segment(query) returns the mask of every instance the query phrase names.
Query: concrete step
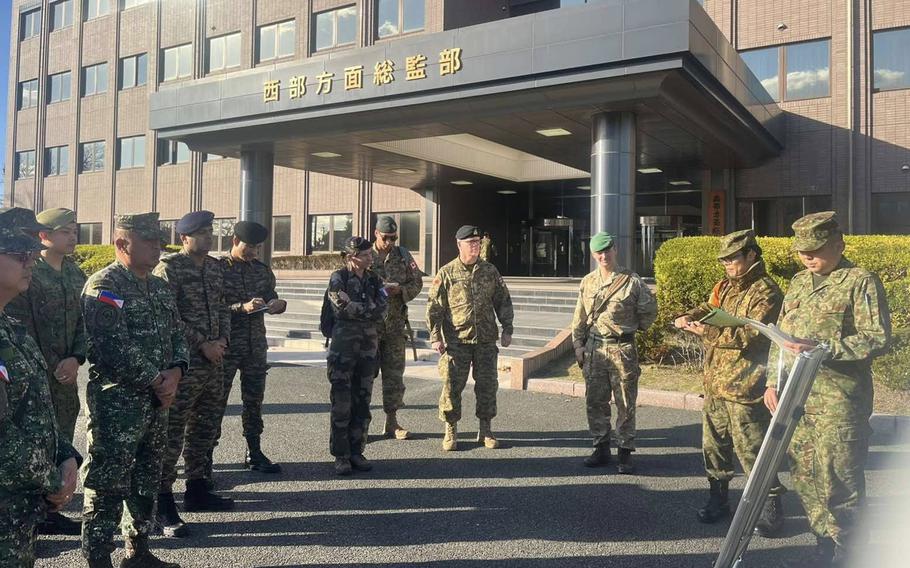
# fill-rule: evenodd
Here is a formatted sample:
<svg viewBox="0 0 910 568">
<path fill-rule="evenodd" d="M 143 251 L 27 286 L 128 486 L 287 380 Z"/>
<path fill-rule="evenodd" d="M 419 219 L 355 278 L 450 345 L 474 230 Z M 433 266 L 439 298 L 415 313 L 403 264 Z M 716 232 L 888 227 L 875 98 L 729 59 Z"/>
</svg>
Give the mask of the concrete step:
<svg viewBox="0 0 910 568">
<path fill-rule="evenodd" d="M 286 312 L 285 314 L 270 316 L 266 316 L 266 324 L 268 329 L 311 329 L 318 330 L 319 322 L 319 314 L 313 313 Z M 514 336 L 550 339 L 568 326 L 568 322 L 564 325 L 559 324 L 530 326 L 514 325 Z M 426 324 L 422 317 L 412 317 L 410 322 L 413 329 L 418 335 L 422 333 L 426 334 L 427 330 Z"/>
<path fill-rule="evenodd" d="M 519 293 L 511 292 L 511 296 L 513 304 L 528 304 L 532 303 L 536 304 L 542 302 L 553 305 L 566 305 L 574 307 L 577 300 L 577 294 L 565 295 L 545 295 L 533 293 Z M 309 300 L 321 302 L 324 296 L 324 290 L 286 290 L 278 288 L 277 292 L 280 297 L 286 300 Z M 412 304 L 416 303 L 425 304 L 427 300 L 427 296 L 424 291 L 412 300 Z"/>
<path fill-rule="evenodd" d="M 268 346 L 275 347 L 291 348 L 298 350 L 315 352 L 324 351 L 325 347 L 325 339 L 320 336 L 317 338 L 293 338 L 271 335 L 267 335 Z M 530 350 L 512 347 L 499 349 L 500 358 L 506 358 L 519 357 L 528 352 Z M 423 359 L 425 355 L 429 350 L 429 346 L 418 342 L 417 345 L 419 358 Z M 407 361 L 411 361 L 410 348 L 407 357 Z"/>
</svg>

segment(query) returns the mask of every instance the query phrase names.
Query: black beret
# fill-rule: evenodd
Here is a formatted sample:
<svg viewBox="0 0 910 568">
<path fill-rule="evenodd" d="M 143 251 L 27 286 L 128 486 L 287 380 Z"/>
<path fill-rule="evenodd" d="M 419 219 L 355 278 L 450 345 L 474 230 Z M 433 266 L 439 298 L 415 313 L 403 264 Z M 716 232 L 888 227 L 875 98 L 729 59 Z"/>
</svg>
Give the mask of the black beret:
<svg viewBox="0 0 910 568">
<path fill-rule="evenodd" d="M 189 213 L 183 216 L 176 224 L 175 229 L 177 234 L 184 235 L 190 235 L 204 228 L 212 225 L 214 217 L 214 213 L 204 210 Z"/>
<path fill-rule="evenodd" d="M 243 242 L 250 245 L 257 245 L 265 241 L 268 237 L 268 229 L 262 225 L 258 223 L 250 221 L 239 221 L 234 226 L 234 235 L 238 237 Z"/>
<path fill-rule="evenodd" d="M 342 251 L 344 255 L 355 255 L 360 252 L 371 249 L 372 245 L 370 241 L 360 236 L 353 236 L 347 240 Z"/>
<path fill-rule="evenodd" d="M 478 227 L 471 225 L 463 225 L 456 233 L 456 240 L 462 240 L 467 239 L 475 237 L 482 237 L 481 233 Z"/>
<path fill-rule="evenodd" d="M 395 233 L 398 231 L 398 227 L 393 217 L 389 216 L 382 216 L 377 219 L 376 228 L 380 233 Z"/>
</svg>

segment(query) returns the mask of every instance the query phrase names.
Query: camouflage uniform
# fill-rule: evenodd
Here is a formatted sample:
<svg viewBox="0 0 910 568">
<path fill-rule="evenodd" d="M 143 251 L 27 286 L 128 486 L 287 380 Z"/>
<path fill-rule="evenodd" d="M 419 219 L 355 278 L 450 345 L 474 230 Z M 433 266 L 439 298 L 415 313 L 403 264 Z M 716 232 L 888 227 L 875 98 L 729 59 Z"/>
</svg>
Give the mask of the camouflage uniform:
<svg viewBox="0 0 910 568">
<path fill-rule="evenodd" d="M 495 249 L 492 243 L 492 239 L 488 236 L 484 236 L 481 241 L 480 259 L 488 262 L 492 262 L 493 257 L 495 253 Z"/>
<path fill-rule="evenodd" d="M 423 285 L 422 275 L 408 249 L 396 246 L 392 248 L 384 260 L 374 246 L 372 270 L 385 282 L 392 282 L 400 284 L 401 294 L 388 297 L 388 308 L 385 318 L 379 325 L 379 357 L 382 380 L 383 408 L 386 413 L 394 413 L 404 405 L 403 400 L 405 389 L 403 378 L 405 366 L 407 308 L 407 304 L 421 292 Z"/>
<path fill-rule="evenodd" d="M 599 268 L 583 277 L 572 323 L 573 347 L 585 349 L 583 371 L 586 387 L 586 400 L 588 423 L 595 447 L 610 443 L 611 417 L 610 401 L 612 397 L 617 407 L 616 427 L 619 447 L 631 451 L 635 449 L 635 425 L 636 403 L 640 370 L 634 335 L 637 330 L 646 330 L 656 319 L 657 304 L 650 290 L 638 275 L 623 268 L 617 268 L 608 278 L 604 278 Z M 594 304 L 599 291 L 602 295 L 621 276 L 628 276 L 628 281 L 610 298 L 607 306 L 599 312 L 590 328 L 587 323 L 592 310 L 598 308 Z"/>
<path fill-rule="evenodd" d="M 230 338 L 230 313 L 223 299 L 222 265 L 215 259 L 205 255 L 203 267 L 199 267 L 187 253 L 181 251 L 162 258 L 153 273 L 169 283 L 175 294 L 179 314 L 185 325 L 185 333 L 190 355 L 190 365 L 186 375 L 181 379 L 173 406 L 169 410 L 167 448 L 163 462 L 160 493 L 170 492 L 177 476 L 177 461 L 183 452 L 186 478 L 190 480 L 205 478 L 209 454 L 214 446 L 221 419 L 221 405 L 224 381 L 222 365 L 210 362 L 201 352 L 201 345 L 207 341 Z"/>
<path fill-rule="evenodd" d="M 80 298 L 86 278 L 79 266 L 70 258 L 65 258 L 60 271 L 55 270 L 41 257 L 36 261 L 29 289 L 11 302 L 5 311 L 26 326 L 30 335 L 35 339 L 40 348 L 47 366 L 48 374 L 47 378 L 58 425 L 65 438 L 72 441 L 80 408 L 80 403 L 77 384 L 63 385 L 54 376 L 54 371 L 61 360 L 71 357 L 76 358 L 81 366 L 86 360 L 86 345 Z"/>
<path fill-rule="evenodd" d="M 871 429 L 869 425 L 873 401 L 872 360 L 889 346 L 891 331 L 890 313 L 882 283 L 876 275 L 843 258 L 822 283 L 814 284 L 812 272 L 805 270 L 795 275 L 785 296 L 778 324 L 782 330 L 794 336 L 826 343 L 831 349 L 831 356 L 820 368 L 805 406 L 805 413 L 792 438 L 790 449 L 792 483 L 806 511 L 811 529 L 816 536 L 831 539 L 840 547 L 848 546 L 856 533 L 854 526 L 865 500 L 865 466 Z M 796 221 L 793 226 L 796 236 L 794 249 L 808 251 L 819 249 L 834 234 L 840 234 L 832 212 L 809 215 Z M 776 366 L 781 349 L 772 344 L 768 364 Z M 783 350 L 784 368 L 789 369 L 794 361 L 793 355 Z"/>
<path fill-rule="evenodd" d="M 330 384 L 331 411 L 330 453 L 337 458 L 349 458 L 363 453 L 371 417 L 369 408 L 374 378 L 377 372 L 378 327 L 384 319 L 387 303 L 380 279 L 370 271 L 366 271 L 362 279 L 346 268 L 334 272 L 329 279 L 328 297 L 333 309 L 335 320 L 327 361 L 327 373 Z M 341 297 L 342 291 L 348 296 L 349 301 Z"/>
<path fill-rule="evenodd" d="M 426 317 L 431 342 L 444 342 L 447 351 L 440 357 L 438 368 L 444 384 L 439 403 L 439 419 L 450 424 L 457 423 L 461 417 L 461 395 L 472 369 L 475 382 L 476 416 L 482 420 L 490 420 L 497 415 L 496 396 L 498 388 L 498 374 L 497 367 L 499 330 L 496 321 L 497 317 L 502 327 L 502 334 L 513 334 L 513 311 L 511 298 L 507 287 L 495 266 L 481 260 L 468 267 L 457 258 L 439 269 L 433 281 L 429 294 Z"/>
<path fill-rule="evenodd" d="M 146 539 L 153 524 L 153 508 L 161 474 L 161 464 L 166 445 L 167 411 L 160 408 L 160 403 L 151 388 L 160 371 L 176 367 L 187 368 L 189 356 L 183 329 L 173 292 L 166 282 L 152 274 L 141 280 L 118 260 L 89 278 L 83 293 L 83 309 L 88 340 L 88 358 L 91 363 L 87 390 L 89 456 L 82 475 L 85 492 L 83 536 L 83 553 L 87 558 L 108 556 L 114 549 L 113 534 L 120 520 L 125 500 L 129 515 L 124 516 L 124 535 Z M 123 302 L 120 308 L 110 301 L 111 294 Z M 158 232 L 155 214 L 154 232 Z"/>
</svg>

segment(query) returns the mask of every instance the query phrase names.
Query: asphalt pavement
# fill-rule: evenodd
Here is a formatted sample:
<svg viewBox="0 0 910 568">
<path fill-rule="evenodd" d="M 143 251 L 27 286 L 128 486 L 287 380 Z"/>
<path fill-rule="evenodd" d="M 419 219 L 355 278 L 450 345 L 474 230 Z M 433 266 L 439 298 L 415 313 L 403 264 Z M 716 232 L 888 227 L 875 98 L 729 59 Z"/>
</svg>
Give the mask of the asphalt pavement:
<svg viewBox="0 0 910 568">
<path fill-rule="evenodd" d="M 700 415 L 695 412 L 649 407 L 638 408 L 638 476 L 618 475 L 613 467 L 591 470 L 581 465 L 590 448 L 583 401 L 559 395 L 499 390 L 499 417 L 492 423 L 503 447 L 489 451 L 472 440 L 477 427 L 470 384 L 464 396 L 465 419 L 460 423 L 459 452 L 441 452 L 442 425 L 435 414 L 440 385 L 437 380 L 407 379 L 407 409 L 400 411 L 400 421 L 416 435 L 412 441 L 372 438 L 365 455 L 374 462 L 374 471 L 343 478 L 334 475 L 328 450 L 328 385 L 323 368 L 284 366 L 271 370 L 266 397 L 264 451 L 285 468 L 281 475 L 265 475 L 244 470 L 238 388 L 233 391 L 215 466 L 219 491 L 237 501 L 235 512 L 183 515 L 193 531 L 187 539 L 154 538 L 153 547 L 164 558 L 186 567 L 393 566 L 546 568 L 599 566 L 620 567 L 711 567 L 728 525 L 701 525 L 694 514 L 707 498 L 700 447 Z M 754 538 L 745 566 L 775 567 L 788 558 L 808 554 L 814 542 L 793 492 L 783 500 L 788 518 L 782 539 Z M 870 455 L 868 475 L 871 511 L 883 508 L 896 496 L 908 494 L 907 471 L 898 469 L 891 459 L 908 456 L 908 445 L 877 435 Z M 41 537 L 38 564 L 41 568 L 82 566 L 77 537 Z M 377 382 L 374 397 L 374 432 L 382 427 L 381 393 Z M 81 416 L 75 445 L 85 450 L 84 420 Z M 745 481 L 740 475 L 733 483 L 737 499 Z M 81 510 L 81 488 L 69 511 Z M 183 480 L 174 490 L 182 498 Z"/>
</svg>

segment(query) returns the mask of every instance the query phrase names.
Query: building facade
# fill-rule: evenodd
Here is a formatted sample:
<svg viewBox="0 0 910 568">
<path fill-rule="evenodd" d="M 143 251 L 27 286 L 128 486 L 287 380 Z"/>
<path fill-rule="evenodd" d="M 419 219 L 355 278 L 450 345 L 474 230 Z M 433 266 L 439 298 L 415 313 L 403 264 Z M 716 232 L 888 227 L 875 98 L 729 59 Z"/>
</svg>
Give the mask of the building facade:
<svg viewBox="0 0 910 568">
<path fill-rule="evenodd" d="M 273 255 L 334 252 L 350 234 L 369 234 L 376 215 L 393 214 L 399 219 L 401 238 L 425 271 L 433 271 L 455 252 L 450 236 L 461 223 L 477 223 L 493 235 L 499 268 L 508 275 L 575 276 L 587 270 L 586 240 L 592 230 L 607 227 L 626 235 L 630 263 L 647 272 L 649 256 L 661 240 L 683 234 L 712 234 L 750 226 L 765 235 L 786 234 L 792 220 L 810 211 L 837 209 L 853 233 L 910 233 L 910 4 L 910 0 L 703 0 L 501 0 L 13 0 L 5 203 L 35 208 L 70 207 L 77 211 L 82 243 L 108 243 L 114 214 L 157 209 L 166 228 L 187 211 L 206 208 L 217 214 L 221 250 L 241 207 L 244 179 L 243 152 L 266 152 Z M 632 149 L 604 152 L 604 162 L 591 161 L 595 149 L 619 140 Z M 636 56 L 636 39 L 654 37 Z M 625 134 L 597 136 L 626 123 Z M 666 15 L 679 9 L 684 28 Z M 672 58 L 686 71 L 666 71 Z"/>
</svg>

